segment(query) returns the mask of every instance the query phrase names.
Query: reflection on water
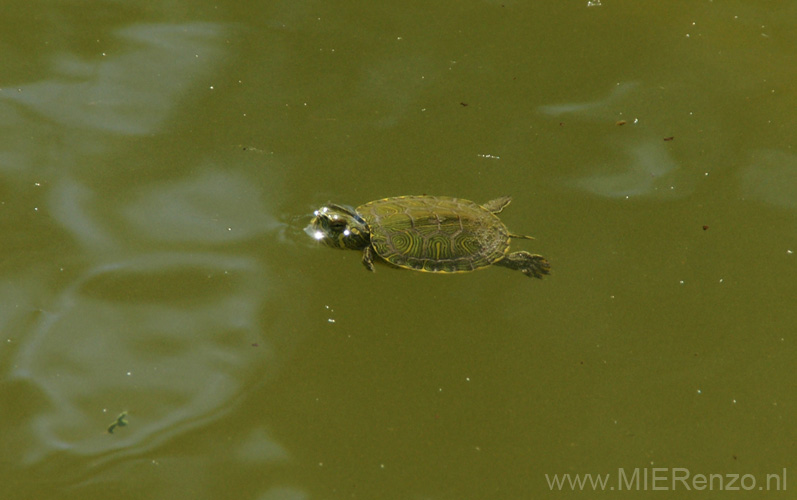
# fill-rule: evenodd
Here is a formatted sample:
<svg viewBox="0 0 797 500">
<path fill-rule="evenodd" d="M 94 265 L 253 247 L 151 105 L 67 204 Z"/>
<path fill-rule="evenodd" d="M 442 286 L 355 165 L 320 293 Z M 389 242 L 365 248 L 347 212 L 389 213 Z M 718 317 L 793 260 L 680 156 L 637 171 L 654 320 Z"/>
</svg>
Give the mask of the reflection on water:
<svg viewBox="0 0 797 500">
<path fill-rule="evenodd" d="M 604 131 L 606 147 L 612 151 L 617 160 L 609 164 L 585 165 L 584 169 L 590 172 L 570 183 L 580 189 L 608 198 L 645 197 L 654 196 L 672 198 L 679 198 L 691 193 L 693 181 L 679 174 L 680 162 L 673 156 L 672 149 L 660 134 L 656 132 L 657 127 L 650 127 L 650 122 L 658 121 L 655 116 L 645 112 L 640 102 L 644 97 L 637 82 L 625 82 L 617 85 L 606 98 L 595 101 L 541 106 L 538 110 L 544 114 L 579 123 L 595 123 L 608 125 Z M 611 135 L 609 126 L 619 117 L 627 117 L 623 127 L 615 126 L 619 135 Z M 640 121 L 647 125 L 642 129 Z"/>
<path fill-rule="evenodd" d="M 637 82 L 625 82 L 617 85 L 606 98 L 597 101 L 574 103 L 557 104 L 540 106 L 539 111 L 547 115 L 556 116 L 574 115 L 578 118 L 594 120 L 606 119 L 607 114 L 614 113 L 616 109 L 623 107 L 623 100 L 626 99 L 631 92 L 638 88 Z"/>
<path fill-rule="evenodd" d="M 241 390 L 237 382 L 258 363 L 268 362 L 270 354 L 268 340 L 261 338 L 262 326 L 258 323 L 259 290 L 268 283 L 258 262 L 209 253 L 195 254 L 144 254 L 91 268 L 50 302 L 45 312 L 31 329 L 15 357 L 10 380 L 25 380 L 47 398 L 49 404 L 38 415 L 24 455 L 25 463 L 36 462 L 54 450 L 67 450 L 75 454 L 101 454 L 118 447 L 123 440 L 127 446 L 170 438 L 171 433 L 198 424 L 217 412 Z M 127 408 L 136 432 L 118 431 L 112 441 L 101 432 L 105 422 Z"/>
<path fill-rule="evenodd" d="M 136 193 L 135 199 L 122 211 L 127 221 L 140 233 L 160 241 L 180 241 L 201 239 L 203 243 L 223 243 L 245 240 L 260 234 L 265 230 L 273 231 L 279 226 L 263 202 L 260 191 L 253 182 L 241 176 L 209 167 L 205 170 L 201 170 L 191 177 L 168 182 L 163 182 Z"/>
<path fill-rule="evenodd" d="M 265 189 L 254 180 L 268 175 L 264 172 L 224 171 L 205 159 L 191 160 L 203 166 L 163 170 L 157 163 L 137 167 L 137 176 L 119 159 L 134 138 L 151 136 L 161 131 L 178 103 L 206 76 L 217 70 L 226 50 L 227 26 L 210 23 L 162 24 L 131 24 L 112 31 L 108 50 L 91 58 L 65 49 L 51 55 L 47 78 L 0 89 L 3 141 L 0 168 L 17 185 L 36 185 L 38 198 L 35 206 L 21 196 L 5 198 L 7 214 L 31 214 L 53 228 L 46 240 L 34 233 L 26 243 L 48 257 L 35 269 L 6 269 L 2 287 L 4 336 L 13 351 L 6 351 L 2 405 L 20 404 L 21 413 L 5 412 L 5 429 L 13 429 L 13 439 L 3 435 L 7 457 L 33 471 L 56 467 L 61 471 L 51 484 L 84 481 L 87 489 L 118 476 L 121 457 L 138 457 L 204 426 L 235 408 L 250 382 L 275 369 L 275 350 L 263 317 L 263 302 L 274 293 L 274 284 L 263 258 L 220 250 L 276 230 L 273 202 L 280 186 L 274 182 Z M 256 424 L 240 447 L 240 459 L 260 463 L 285 462 L 288 454 Z M 87 478 L 80 460 L 113 468 Z M 115 427 L 111 437 L 106 429 L 124 411 L 129 425 Z M 180 465 L 185 479 L 198 476 L 199 465 Z M 38 487 L 21 473 L 18 494 Z M 171 484 L 191 487 L 183 480 L 170 480 Z"/>
<path fill-rule="evenodd" d="M 677 164 L 661 139 L 648 139 L 643 142 L 630 141 L 626 143 L 619 143 L 617 149 L 624 152 L 626 159 L 620 163 L 625 165 L 624 171 L 617 173 L 606 173 L 586 176 L 575 181 L 575 185 L 585 190 L 602 196 L 611 197 L 647 196 L 654 195 L 658 190 L 674 191 L 673 181 L 665 176 L 677 168 Z M 615 168 L 595 168 L 595 170 L 615 170 Z M 684 195 L 680 186 L 677 196 Z"/>
<path fill-rule="evenodd" d="M 87 60 L 69 52 L 53 55 L 50 79 L 18 86 L 21 90 L 9 89 L 2 95 L 3 99 L 24 105 L 27 112 L 33 111 L 60 125 L 100 132 L 133 135 L 151 134 L 159 128 L 179 97 L 186 93 L 186 84 L 211 70 L 224 52 L 219 43 L 225 32 L 222 25 L 207 23 L 188 24 L 136 24 L 119 29 L 112 35 L 123 49 L 114 53 L 103 53 L 100 59 Z"/>
<path fill-rule="evenodd" d="M 794 311 L 793 236 L 795 162 L 792 147 L 793 16 L 767 9 L 710 2 L 674 15 L 662 6 L 590 9 L 585 2 L 483 2 L 463 10 L 444 4 L 384 9 L 362 2 L 278 1 L 252 6 L 233 2 L 124 4 L 115 2 L 8 5 L 25 27 L 4 26 L 6 76 L 0 76 L 0 371 L 1 499 L 248 498 L 275 500 L 315 498 L 495 498 L 544 498 L 546 472 L 602 472 L 601 467 L 688 466 L 719 472 L 738 472 L 737 464 L 776 471 L 794 455 L 787 441 L 772 438 L 789 434 Z M 484 200 L 507 192 L 524 201 L 525 208 L 506 214 L 513 227 L 538 234 L 559 265 L 557 277 L 535 287 L 498 271 L 444 277 L 406 272 L 365 273 L 357 255 L 323 250 L 302 231 L 320 202 L 364 200 L 408 192 L 447 192 Z M 106 431 L 124 411 L 129 425 Z M 763 246 L 778 250 L 780 262 L 767 258 Z M 693 456 L 694 465 L 666 460 Z"/>
</svg>

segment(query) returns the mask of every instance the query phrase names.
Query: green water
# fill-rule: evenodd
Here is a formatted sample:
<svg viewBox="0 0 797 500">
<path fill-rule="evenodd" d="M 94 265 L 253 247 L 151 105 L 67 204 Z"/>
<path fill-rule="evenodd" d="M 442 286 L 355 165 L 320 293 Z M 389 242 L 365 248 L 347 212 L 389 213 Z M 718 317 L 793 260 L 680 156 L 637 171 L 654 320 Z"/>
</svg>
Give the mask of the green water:
<svg viewBox="0 0 797 500">
<path fill-rule="evenodd" d="M 606 490 L 635 473 L 666 478 L 626 494 L 630 498 L 725 498 L 726 491 L 685 492 L 680 473 L 746 477 L 736 488 L 766 488 L 766 474 L 788 475 L 786 498 L 795 480 L 797 233 L 796 9 L 793 3 L 763 2 L 581 2 L 308 2 L 145 4 L 43 2 L 6 9 L 1 32 L 0 134 L 0 434 L 2 499 L 487 499 L 582 498 L 595 493 L 548 486 L 553 474 L 611 475 Z M 302 231 L 314 209 L 330 201 L 356 206 L 372 199 L 407 194 L 450 195 L 482 202 L 508 193 L 515 199 L 501 217 L 513 232 L 535 235 L 536 241 L 514 241 L 512 247 L 546 255 L 553 265 L 552 276 L 533 281 L 503 267 L 447 277 L 392 269 L 365 272 L 358 254 L 319 247 Z M 107 429 L 126 410 L 128 425 Z"/>
</svg>

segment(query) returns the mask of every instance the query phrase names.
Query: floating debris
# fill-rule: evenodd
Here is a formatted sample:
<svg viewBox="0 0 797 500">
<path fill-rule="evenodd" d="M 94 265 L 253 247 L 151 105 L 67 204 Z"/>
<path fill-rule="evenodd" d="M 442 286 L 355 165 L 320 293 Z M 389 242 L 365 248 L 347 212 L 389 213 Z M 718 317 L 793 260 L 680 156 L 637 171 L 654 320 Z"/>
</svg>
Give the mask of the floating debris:
<svg viewBox="0 0 797 500">
<path fill-rule="evenodd" d="M 112 424 L 106 429 L 109 434 L 113 434 L 114 430 L 118 427 L 123 427 L 128 425 L 127 415 L 129 414 L 125 411 L 120 414 Z"/>
</svg>

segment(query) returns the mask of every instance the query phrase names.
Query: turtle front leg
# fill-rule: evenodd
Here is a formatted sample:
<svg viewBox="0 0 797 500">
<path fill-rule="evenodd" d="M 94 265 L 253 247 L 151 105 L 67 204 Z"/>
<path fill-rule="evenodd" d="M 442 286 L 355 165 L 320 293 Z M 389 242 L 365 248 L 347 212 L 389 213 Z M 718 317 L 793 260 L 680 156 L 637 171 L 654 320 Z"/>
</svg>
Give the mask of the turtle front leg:
<svg viewBox="0 0 797 500">
<path fill-rule="evenodd" d="M 366 246 L 363 251 L 362 262 L 366 269 L 372 272 L 375 272 L 373 260 L 374 260 L 372 246 Z"/>
<path fill-rule="evenodd" d="M 524 274 L 529 277 L 541 278 L 545 275 L 550 274 L 550 264 L 547 259 L 540 255 L 532 254 L 525 251 L 518 251 L 509 254 L 495 264 L 516 270 L 520 270 Z"/>
</svg>

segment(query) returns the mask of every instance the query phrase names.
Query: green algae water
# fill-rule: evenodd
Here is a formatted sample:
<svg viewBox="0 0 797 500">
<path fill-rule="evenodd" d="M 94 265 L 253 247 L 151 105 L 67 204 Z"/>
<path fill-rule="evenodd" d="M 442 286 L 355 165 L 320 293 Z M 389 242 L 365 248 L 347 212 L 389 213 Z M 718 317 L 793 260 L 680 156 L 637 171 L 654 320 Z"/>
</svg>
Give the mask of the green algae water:
<svg viewBox="0 0 797 500">
<path fill-rule="evenodd" d="M 735 474 L 739 490 L 789 490 L 794 469 L 797 180 L 794 53 L 797 13 L 793 5 L 764 2 L 700 2 L 675 6 L 587 0 L 576 2 L 445 2 L 441 3 L 293 2 L 129 5 L 112 2 L 19 4 L 4 14 L 4 70 L 0 80 L 0 225 L 0 438 L 3 499 L 471 499 L 582 498 L 597 489 L 632 490 L 635 498 L 679 498 L 714 474 L 706 499 L 722 496 Z M 361 253 L 325 249 L 303 232 L 316 209 L 331 201 L 355 207 L 370 200 L 415 193 L 486 201 L 511 194 L 514 203 L 500 218 L 510 229 L 537 239 L 513 244 L 548 258 L 552 273 L 539 281 L 496 267 L 446 276 L 361 265 Z"/>
</svg>

